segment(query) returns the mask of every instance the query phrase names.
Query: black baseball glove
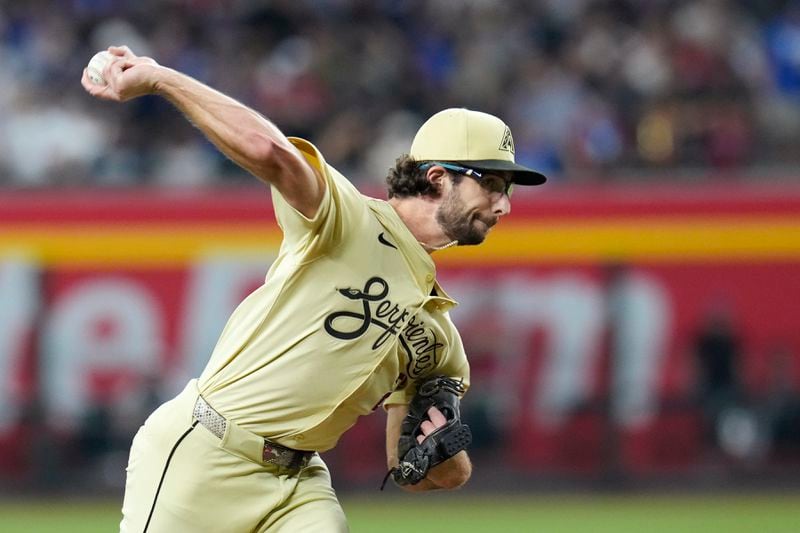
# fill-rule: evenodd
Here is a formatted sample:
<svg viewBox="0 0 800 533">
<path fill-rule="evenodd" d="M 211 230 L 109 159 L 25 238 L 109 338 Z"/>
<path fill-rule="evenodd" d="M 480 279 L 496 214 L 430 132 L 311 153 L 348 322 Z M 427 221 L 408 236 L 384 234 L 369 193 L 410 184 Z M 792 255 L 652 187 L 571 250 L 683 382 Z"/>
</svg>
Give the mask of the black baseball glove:
<svg viewBox="0 0 800 533">
<path fill-rule="evenodd" d="M 469 426 L 462 424 L 460 414 L 460 396 L 465 391 L 461 381 L 442 376 L 435 376 L 420 383 L 416 394 L 410 403 L 408 413 L 401 425 L 401 433 L 398 443 L 399 465 L 391 470 L 387 475 L 391 475 L 398 485 L 415 485 L 427 476 L 429 469 L 447 460 L 466 448 L 472 442 L 472 435 Z M 428 417 L 428 409 L 433 406 L 437 407 L 447 419 L 446 424 L 428 435 L 421 443 L 417 443 L 417 437 L 422 434 L 421 425 Z"/>
</svg>

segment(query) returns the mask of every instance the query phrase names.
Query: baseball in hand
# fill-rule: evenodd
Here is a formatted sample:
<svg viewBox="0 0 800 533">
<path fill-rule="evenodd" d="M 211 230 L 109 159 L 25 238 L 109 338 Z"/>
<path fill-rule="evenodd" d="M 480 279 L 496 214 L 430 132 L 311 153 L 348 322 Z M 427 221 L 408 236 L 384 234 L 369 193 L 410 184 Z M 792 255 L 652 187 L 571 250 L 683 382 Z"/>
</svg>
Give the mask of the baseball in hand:
<svg viewBox="0 0 800 533">
<path fill-rule="evenodd" d="M 87 66 L 87 73 L 90 80 L 97 85 L 106 85 L 106 82 L 103 77 L 103 69 L 113 56 L 107 51 L 100 51 L 92 57 Z"/>
</svg>

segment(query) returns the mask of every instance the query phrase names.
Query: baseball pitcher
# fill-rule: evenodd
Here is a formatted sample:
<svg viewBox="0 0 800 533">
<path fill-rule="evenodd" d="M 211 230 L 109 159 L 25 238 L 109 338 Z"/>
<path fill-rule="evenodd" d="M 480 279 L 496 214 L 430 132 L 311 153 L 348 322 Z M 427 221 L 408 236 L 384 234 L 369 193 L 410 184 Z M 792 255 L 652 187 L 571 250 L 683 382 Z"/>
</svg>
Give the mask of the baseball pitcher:
<svg viewBox="0 0 800 533">
<path fill-rule="evenodd" d="M 461 339 L 447 312 L 456 304 L 438 283 L 431 253 L 452 245 L 477 245 L 509 210 L 511 184 L 539 185 L 545 176 L 514 163 L 513 139 L 507 126 L 495 116 L 465 109 L 448 109 L 433 116 L 420 128 L 407 155 L 400 157 L 388 177 L 388 202 L 364 196 L 306 140 L 288 137 L 262 115 L 185 75 L 138 56 L 124 47 L 112 47 L 99 85 L 83 73 L 82 85 L 93 97 L 120 102 L 152 93 L 169 100 L 228 157 L 270 186 L 276 218 L 285 238 L 263 284 L 245 299 L 231 315 L 202 374 L 152 414 L 136 434 L 130 451 L 121 532 L 153 532 L 348 531 L 325 464 L 317 453 L 333 448 L 340 436 L 362 416 L 381 406 L 387 410 L 387 477 L 408 491 L 457 488 L 468 480 L 472 468 L 466 452 L 472 433 L 461 421 L 459 401 L 469 385 L 469 367 Z"/>
</svg>

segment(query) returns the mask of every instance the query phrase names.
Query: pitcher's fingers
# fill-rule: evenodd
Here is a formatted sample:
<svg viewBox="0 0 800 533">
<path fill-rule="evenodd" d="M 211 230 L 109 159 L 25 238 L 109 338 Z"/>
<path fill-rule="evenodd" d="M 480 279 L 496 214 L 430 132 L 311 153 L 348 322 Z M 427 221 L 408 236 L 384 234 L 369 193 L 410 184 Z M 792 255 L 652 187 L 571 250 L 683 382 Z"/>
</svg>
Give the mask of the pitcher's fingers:
<svg viewBox="0 0 800 533">
<path fill-rule="evenodd" d="M 95 84 L 90 80 L 88 76 L 88 72 L 85 67 L 82 72 L 82 76 L 81 81 L 82 86 L 91 94 Z"/>
<path fill-rule="evenodd" d="M 425 436 L 429 435 L 434 432 L 437 428 L 433 422 L 427 420 L 422 423 L 420 427 L 422 431 L 422 434 Z"/>
<path fill-rule="evenodd" d="M 124 57 L 129 59 L 135 57 L 133 53 L 127 45 L 120 46 L 111 46 L 107 49 L 111 54 L 115 56 Z"/>
<path fill-rule="evenodd" d="M 107 85 L 102 85 L 96 84 L 88 77 L 88 73 L 87 69 L 83 69 L 81 83 L 84 88 L 89 94 L 93 96 L 97 96 L 101 94 L 107 87 Z"/>
<path fill-rule="evenodd" d="M 443 413 L 437 408 L 433 406 L 429 408 L 427 413 L 429 418 L 436 428 L 444 426 L 447 422 L 447 420 Z"/>
<path fill-rule="evenodd" d="M 123 64 L 128 60 L 121 57 L 114 57 L 106 64 L 103 70 L 103 76 L 107 83 L 116 91 L 118 90 L 119 79 L 123 72 Z"/>
<path fill-rule="evenodd" d="M 429 420 L 425 420 L 420 426 L 421 434 L 417 436 L 416 441 L 420 443 L 438 428 Z"/>
</svg>

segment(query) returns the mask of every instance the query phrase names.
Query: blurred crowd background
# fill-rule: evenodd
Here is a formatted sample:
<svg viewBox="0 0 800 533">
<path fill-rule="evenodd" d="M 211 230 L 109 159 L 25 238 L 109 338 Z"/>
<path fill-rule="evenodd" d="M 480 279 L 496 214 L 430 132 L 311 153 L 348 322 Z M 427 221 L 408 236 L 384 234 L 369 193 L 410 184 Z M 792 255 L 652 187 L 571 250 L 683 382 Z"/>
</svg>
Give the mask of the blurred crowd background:
<svg viewBox="0 0 800 533">
<path fill-rule="evenodd" d="M 126 42 L 134 51 L 195 77 L 263 112 L 288 133 L 313 139 L 334 165 L 358 183 L 382 183 L 387 167 L 406 149 L 416 127 L 429 115 L 450 105 L 471 107 L 504 116 L 514 132 L 517 159 L 563 181 L 647 180 L 785 178 L 800 159 L 800 2 L 783 0 L 538 0 L 270 0 L 5 0 L 0 2 L 0 152 L 0 185 L 27 187 L 54 185 L 202 185 L 245 179 L 160 99 L 146 98 L 123 106 L 93 102 L 80 88 L 79 74 L 95 51 Z"/>
<path fill-rule="evenodd" d="M 464 106 L 500 115 L 513 130 L 517 161 L 548 174 L 549 185 L 516 196 L 510 233 L 484 256 L 457 256 L 439 270 L 445 286 L 462 303 L 454 313 L 470 355 L 474 381 L 464 411 L 475 430 L 476 489 L 559 488 L 564 479 L 619 488 L 631 479 L 724 487 L 739 481 L 797 486 L 800 455 L 800 171 L 800 0 L 0 0 L 0 478 L 0 492 L 69 488 L 121 491 L 130 439 L 148 413 L 199 372 L 230 309 L 262 279 L 278 240 L 263 187 L 223 157 L 175 109 L 155 96 L 120 105 L 91 99 L 80 86 L 80 73 L 94 53 L 118 43 L 196 78 L 260 111 L 288 134 L 313 140 L 331 164 L 367 192 L 379 191 L 390 165 L 408 149 L 415 130 L 428 116 L 446 107 Z M 336 487 L 373 488 L 384 470 L 381 412 L 363 419 L 327 459 L 336 475 Z M 699 245 L 696 230 L 712 239 Z"/>
</svg>

